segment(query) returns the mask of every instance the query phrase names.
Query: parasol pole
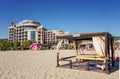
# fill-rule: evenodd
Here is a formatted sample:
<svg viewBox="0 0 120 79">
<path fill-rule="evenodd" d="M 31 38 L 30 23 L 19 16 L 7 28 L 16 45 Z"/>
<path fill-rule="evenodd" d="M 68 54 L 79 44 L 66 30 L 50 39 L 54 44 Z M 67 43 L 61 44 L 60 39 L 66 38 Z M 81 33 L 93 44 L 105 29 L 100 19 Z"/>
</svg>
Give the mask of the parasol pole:
<svg viewBox="0 0 120 79">
<path fill-rule="evenodd" d="M 57 67 L 59 67 L 59 49 L 62 43 L 63 39 L 60 39 L 60 40 L 57 45 Z"/>
</svg>

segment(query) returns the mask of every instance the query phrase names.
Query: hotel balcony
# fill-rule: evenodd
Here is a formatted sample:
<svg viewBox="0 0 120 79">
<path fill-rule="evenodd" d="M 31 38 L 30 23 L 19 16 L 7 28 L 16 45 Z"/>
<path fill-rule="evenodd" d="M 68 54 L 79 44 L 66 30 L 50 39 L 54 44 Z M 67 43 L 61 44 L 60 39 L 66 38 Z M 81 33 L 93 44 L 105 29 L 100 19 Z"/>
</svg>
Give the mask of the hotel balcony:
<svg viewBox="0 0 120 79">
<path fill-rule="evenodd" d="M 21 34 L 17 34 L 17 36 L 21 36 Z"/>
<path fill-rule="evenodd" d="M 14 40 L 11 38 L 7 39 L 10 40 Z"/>
<path fill-rule="evenodd" d="M 41 33 L 41 31 L 38 31 L 38 33 Z"/>
<path fill-rule="evenodd" d="M 13 37 L 13 35 L 8 36 L 11 37 Z"/>
<path fill-rule="evenodd" d="M 9 31 L 9 33 L 15 32 L 13 31 Z"/>
<path fill-rule="evenodd" d="M 41 35 L 38 35 L 38 37 L 41 37 Z"/>
<path fill-rule="evenodd" d="M 24 34 L 27 34 L 27 32 L 24 32 Z"/>
<path fill-rule="evenodd" d="M 18 31 L 18 33 L 21 33 L 21 31 Z"/>
<path fill-rule="evenodd" d="M 21 32 L 24 32 L 24 29 L 22 29 Z"/>
<path fill-rule="evenodd" d="M 13 35 L 13 33 L 9 33 L 9 35 Z"/>
<path fill-rule="evenodd" d="M 24 41 L 27 41 L 27 38 L 25 38 Z"/>
<path fill-rule="evenodd" d="M 20 28 L 22 27 L 18 27 L 18 30 L 22 29 Z"/>
</svg>

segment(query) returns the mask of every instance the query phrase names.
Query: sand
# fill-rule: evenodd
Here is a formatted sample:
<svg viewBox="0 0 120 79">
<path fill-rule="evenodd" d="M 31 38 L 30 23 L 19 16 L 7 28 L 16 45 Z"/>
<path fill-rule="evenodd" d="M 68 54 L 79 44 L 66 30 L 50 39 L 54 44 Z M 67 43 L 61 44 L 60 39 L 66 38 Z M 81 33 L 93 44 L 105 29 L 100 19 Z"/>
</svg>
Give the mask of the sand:
<svg viewBox="0 0 120 79">
<path fill-rule="evenodd" d="M 35 51 L 29 50 L 27 51 L 0 51 L 0 79 L 119 79 L 119 70 L 116 71 L 109 74 L 110 75 L 103 73 L 90 71 L 78 70 L 66 68 L 62 68 L 56 67 L 56 50 L 43 50 Z M 61 57 L 67 55 L 75 55 L 75 51 L 73 50 L 64 50 L 66 51 L 61 50 Z M 118 55 L 118 51 L 116 55 L 117 57 Z"/>
</svg>

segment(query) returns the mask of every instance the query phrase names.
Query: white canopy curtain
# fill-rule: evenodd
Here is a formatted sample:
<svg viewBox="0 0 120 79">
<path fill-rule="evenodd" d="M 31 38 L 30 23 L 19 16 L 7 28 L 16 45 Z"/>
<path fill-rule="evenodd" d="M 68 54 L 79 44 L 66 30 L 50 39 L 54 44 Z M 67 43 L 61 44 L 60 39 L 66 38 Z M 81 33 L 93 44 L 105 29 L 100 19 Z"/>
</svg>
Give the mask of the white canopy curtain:
<svg viewBox="0 0 120 79">
<path fill-rule="evenodd" d="M 57 52 L 59 52 L 59 49 L 63 41 L 63 39 L 61 39 L 58 41 L 57 48 Z"/>
<path fill-rule="evenodd" d="M 77 41 L 75 39 L 74 41 L 74 49 L 76 49 L 76 45 Z"/>
<path fill-rule="evenodd" d="M 92 39 L 93 41 L 93 45 L 98 55 L 103 56 L 105 56 L 105 37 L 99 36 L 97 37 L 93 37 Z"/>
</svg>

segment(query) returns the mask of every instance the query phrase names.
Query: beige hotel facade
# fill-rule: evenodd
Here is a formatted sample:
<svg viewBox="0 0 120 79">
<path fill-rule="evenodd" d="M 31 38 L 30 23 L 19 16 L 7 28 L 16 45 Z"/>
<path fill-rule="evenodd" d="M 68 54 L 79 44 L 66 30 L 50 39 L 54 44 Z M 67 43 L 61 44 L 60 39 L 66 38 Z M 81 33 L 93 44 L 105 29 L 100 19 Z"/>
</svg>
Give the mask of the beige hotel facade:
<svg viewBox="0 0 120 79">
<path fill-rule="evenodd" d="M 9 28 L 9 33 L 8 31 L 9 35 L 8 39 L 9 41 L 15 43 L 13 42 L 18 41 L 22 43 L 23 41 L 32 40 L 37 42 L 38 43 L 42 43 L 40 44 L 47 43 L 45 44 L 52 43 L 57 43 L 57 39 L 56 37 L 60 35 L 66 35 L 70 34 L 68 32 L 64 32 L 60 30 L 47 30 L 46 27 L 45 29 L 43 25 L 38 22 L 31 20 L 24 20 L 18 23 L 19 24 L 11 23 L 11 26 Z"/>
</svg>

